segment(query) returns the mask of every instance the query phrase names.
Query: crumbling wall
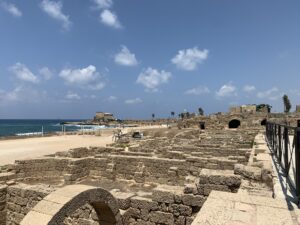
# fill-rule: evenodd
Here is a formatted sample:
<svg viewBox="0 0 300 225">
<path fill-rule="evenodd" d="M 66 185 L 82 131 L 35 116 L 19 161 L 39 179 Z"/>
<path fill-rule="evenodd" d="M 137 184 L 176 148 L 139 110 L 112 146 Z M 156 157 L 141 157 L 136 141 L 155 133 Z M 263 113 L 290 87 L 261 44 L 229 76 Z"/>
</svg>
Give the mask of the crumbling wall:
<svg viewBox="0 0 300 225">
<path fill-rule="evenodd" d="M 5 185 L 0 185 L 0 225 L 6 225 L 6 215 L 7 211 L 6 202 L 7 186 Z"/>
<path fill-rule="evenodd" d="M 62 177 L 68 165 L 68 159 L 64 159 L 52 158 L 49 157 L 45 158 L 37 159 L 21 160 L 17 160 L 15 164 L 14 165 L 14 169 L 16 173 L 16 177 L 19 178 L 35 178 L 42 179 L 55 178 Z"/>
<path fill-rule="evenodd" d="M 19 185 L 11 186 L 7 188 L 7 209 L 6 224 L 9 225 L 15 225 L 19 224 L 27 213 L 41 200 L 50 193 L 55 190 L 54 188 L 49 186 L 50 185 L 35 185 L 33 186 L 29 185 L 21 184 Z"/>
</svg>

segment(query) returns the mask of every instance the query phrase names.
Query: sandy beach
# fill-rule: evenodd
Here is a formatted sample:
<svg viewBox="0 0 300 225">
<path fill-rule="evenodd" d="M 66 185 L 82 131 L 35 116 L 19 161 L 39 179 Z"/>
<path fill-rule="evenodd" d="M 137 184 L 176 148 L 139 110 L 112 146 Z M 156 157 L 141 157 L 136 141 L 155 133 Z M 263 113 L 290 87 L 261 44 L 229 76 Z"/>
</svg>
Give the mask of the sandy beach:
<svg viewBox="0 0 300 225">
<path fill-rule="evenodd" d="M 107 144 L 112 142 L 112 136 L 103 136 L 77 135 L 66 135 L 64 136 L 40 137 L 23 139 L 9 140 L 0 141 L 0 165 L 2 165 L 14 163 L 15 160 L 32 158 L 39 157 L 49 154 L 52 154 L 59 151 L 66 151 L 72 148 L 84 147 L 95 146 L 104 146 Z"/>
<path fill-rule="evenodd" d="M 104 146 L 107 144 L 112 143 L 112 136 L 113 130 L 105 130 L 102 132 L 102 136 L 86 135 L 65 135 L 61 136 L 41 137 L 35 137 L 22 139 L 18 139 L 0 140 L 0 166 L 3 165 L 14 163 L 15 160 L 26 159 L 34 158 L 43 156 L 54 153 L 60 151 L 66 151 L 73 148 L 95 146 Z M 162 128 L 162 126 L 148 126 L 146 127 L 142 127 L 128 128 L 122 129 L 122 132 L 125 133 L 135 130 L 147 129 L 158 128 Z"/>
</svg>

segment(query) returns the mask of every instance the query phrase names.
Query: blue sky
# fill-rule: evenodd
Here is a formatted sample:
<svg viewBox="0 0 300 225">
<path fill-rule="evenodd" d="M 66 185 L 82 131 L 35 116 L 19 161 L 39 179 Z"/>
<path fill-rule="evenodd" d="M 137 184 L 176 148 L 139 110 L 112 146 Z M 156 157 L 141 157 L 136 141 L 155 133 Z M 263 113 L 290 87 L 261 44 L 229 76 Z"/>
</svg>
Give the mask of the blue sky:
<svg viewBox="0 0 300 225">
<path fill-rule="evenodd" d="M 267 103 L 273 105 L 273 111 L 283 111 L 281 96 L 288 93 L 293 106 L 300 103 L 300 0 L 253 0 L 249 1 L 237 0 L 168 0 L 160 1 L 132 0 L 128 1 L 114 0 L 27 0 L 0 0 L 0 118 L 91 118 L 96 111 L 114 112 L 118 118 L 150 118 L 153 112 L 158 117 L 168 117 L 171 111 L 179 113 L 185 110 L 192 112 L 201 106 L 206 113 L 225 111 L 232 105 L 259 103 Z"/>
</svg>

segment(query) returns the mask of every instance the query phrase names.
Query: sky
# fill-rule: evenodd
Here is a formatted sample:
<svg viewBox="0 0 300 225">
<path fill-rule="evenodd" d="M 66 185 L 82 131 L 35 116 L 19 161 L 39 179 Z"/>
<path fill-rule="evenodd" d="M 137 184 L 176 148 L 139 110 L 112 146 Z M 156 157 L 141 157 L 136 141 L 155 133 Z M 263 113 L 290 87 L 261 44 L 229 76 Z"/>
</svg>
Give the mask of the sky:
<svg viewBox="0 0 300 225">
<path fill-rule="evenodd" d="M 112 112 L 117 117 L 123 119 L 137 118 L 142 119 L 150 118 L 153 112 L 157 118 L 169 117 L 172 111 L 178 114 L 184 111 L 197 112 L 201 106 L 205 113 L 227 112 L 229 107 L 237 105 L 266 103 L 273 106 L 272 112 L 283 112 L 282 96 L 287 93 L 294 108 L 300 101 L 300 0 L 228 0 L 224 1 L 218 0 L 92 0 L 0 0 L 0 119 L 46 119 L 85 119 L 92 118 L 96 111 Z"/>
</svg>

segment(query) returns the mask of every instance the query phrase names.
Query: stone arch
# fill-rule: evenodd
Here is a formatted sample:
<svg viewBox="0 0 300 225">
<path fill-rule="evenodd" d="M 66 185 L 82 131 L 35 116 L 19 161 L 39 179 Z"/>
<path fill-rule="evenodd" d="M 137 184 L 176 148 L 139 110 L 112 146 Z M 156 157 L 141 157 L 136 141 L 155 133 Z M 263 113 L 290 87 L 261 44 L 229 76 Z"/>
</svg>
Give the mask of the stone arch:
<svg viewBox="0 0 300 225">
<path fill-rule="evenodd" d="M 267 120 L 268 119 L 263 119 L 261 122 L 261 126 L 266 126 Z"/>
<path fill-rule="evenodd" d="M 86 204 L 90 204 L 95 210 L 99 219 L 99 224 L 114 225 L 123 225 L 121 217 L 119 210 L 117 201 L 110 192 L 106 190 L 101 188 L 83 185 L 70 185 L 53 192 L 47 196 L 42 200 L 25 216 L 20 225 L 30 225 L 34 224 L 45 225 L 59 225 L 63 224 L 64 218 L 69 215 L 70 215 L 78 209 Z"/>
<path fill-rule="evenodd" d="M 230 128 L 238 128 L 241 124 L 240 120 L 236 119 L 231 119 L 233 120 L 229 121 L 228 126 Z"/>
</svg>

